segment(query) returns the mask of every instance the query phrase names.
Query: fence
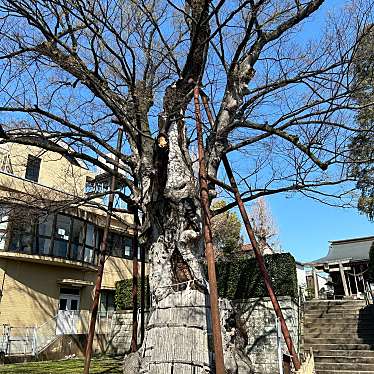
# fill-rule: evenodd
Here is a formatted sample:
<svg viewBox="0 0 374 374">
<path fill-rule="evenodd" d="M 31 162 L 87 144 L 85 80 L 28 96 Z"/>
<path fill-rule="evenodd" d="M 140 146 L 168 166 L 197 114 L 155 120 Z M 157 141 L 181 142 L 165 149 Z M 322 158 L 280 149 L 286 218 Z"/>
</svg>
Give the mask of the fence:
<svg viewBox="0 0 374 374">
<path fill-rule="evenodd" d="M 79 312 L 72 316 L 72 321 L 66 321 L 66 316 L 57 315 L 51 318 L 39 326 L 31 327 L 16 327 L 8 325 L 3 325 L 2 332 L 0 336 L 0 352 L 4 352 L 5 356 L 16 355 L 37 355 L 61 336 L 67 334 L 87 334 L 87 320 L 88 315 Z M 104 315 L 99 313 L 96 328 L 96 333 L 110 336 L 112 332 L 113 313 L 107 313 Z M 64 331 L 65 327 L 69 328 Z"/>
<path fill-rule="evenodd" d="M 35 354 L 35 327 L 14 327 L 6 325 L 3 325 L 3 334 L 1 338 L 1 351 L 5 353 L 5 355 L 22 355 Z"/>
</svg>

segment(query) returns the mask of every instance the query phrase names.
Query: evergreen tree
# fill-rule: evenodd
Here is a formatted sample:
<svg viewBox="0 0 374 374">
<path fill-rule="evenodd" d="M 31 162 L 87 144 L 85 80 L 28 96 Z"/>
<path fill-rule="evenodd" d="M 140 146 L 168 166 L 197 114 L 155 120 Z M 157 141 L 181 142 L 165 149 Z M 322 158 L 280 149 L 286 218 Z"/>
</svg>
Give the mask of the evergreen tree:
<svg viewBox="0 0 374 374">
<path fill-rule="evenodd" d="M 232 254 L 234 252 L 240 251 L 243 243 L 243 240 L 241 236 L 241 229 L 242 225 L 240 220 L 238 216 L 235 212 L 229 211 L 225 212 L 217 215 L 212 218 L 212 227 L 213 239 L 216 252 L 216 256 L 224 256 Z M 226 206 L 226 202 L 223 200 L 218 200 L 212 204 L 212 210 L 222 208 Z"/>
<path fill-rule="evenodd" d="M 368 30 L 361 39 L 356 50 L 354 60 L 354 84 L 353 97 L 359 106 L 357 117 L 358 125 L 360 130 L 357 135 L 353 137 L 350 147 L 351 157 L 354 162 L 349 174 L 357 180 L 357 188 L 362 192 L 358 202 L 358 209 L 369 217 L 372 221 L 374 217 L 374 117 L 374 25 L 369 25 Z"/>
</svg>

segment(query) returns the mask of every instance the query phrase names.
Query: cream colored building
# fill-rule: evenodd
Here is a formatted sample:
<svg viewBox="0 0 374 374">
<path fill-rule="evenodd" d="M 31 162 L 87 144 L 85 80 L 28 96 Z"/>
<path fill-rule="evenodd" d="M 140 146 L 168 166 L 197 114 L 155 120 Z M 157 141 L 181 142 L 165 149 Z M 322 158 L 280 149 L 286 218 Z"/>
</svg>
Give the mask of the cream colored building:
<svg viewBox="0 0 374 374">
<path fill-rule="evenodd" d="M 31 327 L 42 330 L 46 325 L 57 334 L 86 333 L 97 270 L 98 253 L 105 220 L 105 212 L 100 209 L 100 201 L 96 200 L 97 206 L 87 203 L 82 205 L 81 201 L 86 195 L 86 185 L 94 180 L 95 176 L 84 164 L 49 151 L 47 152 L 36 147 L 14 144 L 7 144 L 0 147 L 0 194 L 1 214 L 0 233 L 0 325 L 11 326 L 13 329 Z M 112 219 L 110 238 L 110 256 L 106 259 L 99 314 L 103 319 L 113 310 L 115 283 L 119 280 L 132 277 L 132 216 L 121 212 L 119 219 Z"/>
</svg>

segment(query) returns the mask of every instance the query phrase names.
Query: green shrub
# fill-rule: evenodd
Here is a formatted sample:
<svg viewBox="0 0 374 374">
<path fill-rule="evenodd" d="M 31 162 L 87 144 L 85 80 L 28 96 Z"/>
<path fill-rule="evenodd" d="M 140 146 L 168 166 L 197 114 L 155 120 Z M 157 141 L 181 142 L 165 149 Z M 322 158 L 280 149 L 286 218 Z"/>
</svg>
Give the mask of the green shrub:
<svg viewBox="0 0 374 374">
<path fill-rule="evenodd" d="M 218 261 L 216 264 L 218 291 L 220 297 L 236 300 L 260 297 L 267 297 L 268 294 L 255 258 L 245 258 L 234 258 L 230 261 L 224 260 Z M 275 294 L 278 296 L 289 296 L 296 298 L 298 294 L 298 290 L 295 260 L 291 254 L 285 253 L 281 254 L 265 255 L 264 260 L 274 287 Z M 132 279 L 127 279 L 116 283 L 115 303 L 117 310 L 132 309 L 131 291 L 132 289 Z M 146 309 L 150 304 L 150 293 L 148 276 L 146 279 Z M 139 279 L 138 292 L 138 302 L 140 306 L 140 281 Z M 206 264 L 205 269 L 207 275 Z"/>
<path fill-rule="evenodd" d="M 115 303 L 117 311 L 118 310 L 132 309 L 132 294 L 131 296 L 132 288 L 132 279 L 127 279 L 116 282 L 115 299 Z M 148 275 L 145 280 L 146 281 L 145 294 L 145 307 L 149 309 L 150 303 L 150 295 L 149 280 Z M 140 308 L 141 285 L 141 281 L 139 277 L 138 286 L 138 305 Z"/>
<path fill-rule="evenodd" d="M 233 300 L 243 299 L 268 296 L 268 294 L 255 258 L 236 258 L 230 261 L 218 261 L 216 266 L 218 289 L 219 296 Z M 274 288 L 276 296 L 286 296 L 297 297 L 298 290 L 295 259 L 289 253 L 280 254 L 265 255 L 264 260 Z"/>
</svg>

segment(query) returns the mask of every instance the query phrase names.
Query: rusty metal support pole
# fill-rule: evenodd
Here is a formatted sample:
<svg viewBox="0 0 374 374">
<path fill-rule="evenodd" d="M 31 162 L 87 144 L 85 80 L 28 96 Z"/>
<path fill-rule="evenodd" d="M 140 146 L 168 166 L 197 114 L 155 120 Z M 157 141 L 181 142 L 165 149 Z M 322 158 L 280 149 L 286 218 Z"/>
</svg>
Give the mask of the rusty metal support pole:
<svg viewBox="0 0 374 374">
<path fill-rule="evenodd" d="M 91 313 L 91 317 L 90 321 L 87 341 L 85 353 L 85 361 L 83 374 L 89 374 L 92 352 L 92 348 L 95 332 L 95 328 L 98 311 L 101 287 L 107 251 L 109 231 L 113 209 L 114 197 L 114 191 L 116 187 L 116 177 L 114 173 L 111 178 L 110 192 L 108 202 L 106 220 L 102 241 L 100 246 L 100 250 L 97 274 Z M 120 152 L 122 143 L 123 131 L 120 126 L 118 130 L 117 147 L 117 151 Z M 116 155 L 115 159 L 116 163 L 114 166 L 114 172 L 118 172 L 118 165 L 119 159 Z"/>
<path fill-rule="evenodd" d="M 146 284 L 145 269 L 145 246 L 141 244 L 140 249 L 141 273 L 141 289 L 140 294 L 141 292 L 140 314 L 141 312 L 140 319 L 140 344 L 143 344 L 145 332 L 145 296 L 146 298 L 145 291 Z"/>
<path fill-rule="evenodd" d="M 243 202 L 230 165 L 225 154 L 222 159 L 228 178 L 242 217 L 246 230 L 253 248 L 258 265 L 271 301 L 276 315 L 279 319 L 281 326 L 282 333 L 296 370 L 300 370 L 300 362 L 296 351 L 281 309 L 273 288 L 271 280 L 265 265 L 264 259 L 261 252 L 260 252 L 258 244 Z M 202 94 L 202 99 L 207 115 L 208 119 L 212 126 L 214 122 L 213 119 L 206 96 Z"/>
<path fill-rule="evenodd" d="M 133 273 L 132 282 L 132 304 L 133 308 L 132 325 L 132 336 L 130 349 L 132 353 L 137 351 L 138 320 L 137 318 L 138 306 L 138 226 L 139 222 L 138 217 L 138 211 L 136 207 L 132 205 L 131 210 L 134 216 L 134 234 L 132 244 Z"/>
<path fill-rule="evenodd" d="M 197 135 L 199 166 L 200 196 L 204 227 L 205 252 L 208 268 L 208 275 L 210 294 L 210 301 L 212 324 L 213 340 L 214 344 L 215 360 L 216 374 L 224 374 L 225 372 L 220 319 L 218 301 L 218 296 L 216 276 L 214 252 L 212 237 L 209 205 L 208 184 L 207 173 L 205 164 L 201 116 L 199 98 L 199 88 L 197 85 L 194 89 L 194 99 Z"/>
</svg>

